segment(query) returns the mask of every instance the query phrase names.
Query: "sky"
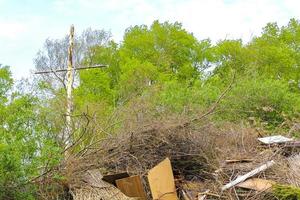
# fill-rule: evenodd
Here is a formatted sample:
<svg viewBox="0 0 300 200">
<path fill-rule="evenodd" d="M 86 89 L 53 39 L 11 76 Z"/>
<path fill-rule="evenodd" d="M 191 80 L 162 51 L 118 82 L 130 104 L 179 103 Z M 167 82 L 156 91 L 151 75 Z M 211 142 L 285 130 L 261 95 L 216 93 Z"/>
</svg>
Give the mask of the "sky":
<svg viewBox="0 0 300 200">
<path fill-rule="evenodd" d="M 47 38 L 54 39 L 61 38 L 67 34 L 71 24 L 75 24 L 75 31 L 79 33 L 83 30 L 89 27 L 93 29 L 103 29 L 111 32 L 115 41 L 122 41 L 123 34 L 126 28 L 131 26 L 144 24 L 149 25 L 155 20 L 173 22 L 177 21 L 182 23 L 184 28 L 195 35 L 199 39 L 204 39 L 209 38 L 214 42 L 223 39 L 237 39 L 242 38 L 244 42 L 248 41 L 254 36 L 260 34 L 263 27 L 269 22 L 276 22 L 281 26 L 287 24 L 290 18 L 295 18 L 300 19 L 300 0 L 0 0 L 0 64 L 11 66 L 12 73 L 14 78 L 19 79 L 23 77 L 28 77 L 34 69 L 34 65 L 33 60 L 38 50 L 42 48 L 44 42 Z"/>
</svg>

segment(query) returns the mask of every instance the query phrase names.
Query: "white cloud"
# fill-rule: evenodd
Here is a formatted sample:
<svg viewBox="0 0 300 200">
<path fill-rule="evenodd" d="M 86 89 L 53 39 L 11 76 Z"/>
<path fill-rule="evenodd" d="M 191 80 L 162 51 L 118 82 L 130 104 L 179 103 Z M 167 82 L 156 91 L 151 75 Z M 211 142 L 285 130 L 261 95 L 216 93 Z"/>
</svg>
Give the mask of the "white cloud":
<svg viewBox="0 0 300 200">
<path fill-rule="evenodd" d="M 290 13 L 273 0 L 262 0 L 258 1 L 252 0 L 235 1 L 230 3 L 227 3 L 222 0 L 212 0 L 208 1 L 202 0 L 186 0 L 188 1 L 170 4 L 163 4 L 160 8 L 159 19 L 183 22 L 184 27 L 189 31 L 193 32 L 198 38 L 210 38 L 215 41 L 226 38 L 242 38 L 248 42 L 252 36 L 261 33 L 261 28 L 269 22 L 279 22 L 279 24 L 285 24 L 291 17 L 291 13 Z M 297 7 L 290 6 L 294 11 Z M 296 6 L 296 0 L 293 5 Z"/>
<path fill-rule="evenodd" d="M 0 43 L 3 48 L 2 53 L 0 50 L 0 61 L 9 64 L 15 64 L 16 74 L 22 69 L 22 71 L 28 70 L 33 67 L 32 59 L 47 37 L 56 38 L 60 38 L 68 33 L 69 25 L 74 23 L 77 33 L 88 27 L 95 29 L 103 28 L 107 30 L 111 30 L 117 41 L 120 41 L 126 28 L 130 26 L 143 24 L 150 25 L 156 18 L 162 22 L 167 20 L 173 22 L 177 21 L 181 22 L 186 29 L 194 34 L 198 39 L 210 38 L 214 41 L 226 38 L 241 38 L 246 41 L 249 41 L 253 35 L 259 35 L 264 25 L 269 22 L 278 22 L 279 25 L 286 25 L 288 21 L 291 17 L 300 18 L 300 0 L 192 0 L 83 0 L 53 0 L 50 7 L 39 7 L 38 11 L 48 10 L 48 12 L 40 13 L 41 16 L 34 12 L 12 13 L 7 16 L 8 21 L 0 17 Z M 18 64 L 15 60 L 15 55 L 20 54 L 19 52 L 25 52 L 18 59 Z M 0 0 L 0 6 L 3 1 L 6 6 L 9 1 L 5 0 Z M 19 41 L 16 43 L 8 42 L 7 40 Z M 20 63 L 27 63 L 23 67 Z M 19 78 L 23 74 L 17 74 Z"/>
<path fill-rule="evenodd" d="M 7 39 L 16 39 L 21 36 L 28 30 L 26 25 L 22 23 L 18 22 L 1 22 L 0 20 L 0 28 L 1 26 L 0 34 L 0 38 Z"/>
<path fill-rule="evenodd" d="M 260 33 L 263 26 L 270 22 L 277 22 L 281 25 L 286 24 L 290 18 L 299 13 L 300 2 L 297 0 L 287 0 L 283 1 L 271 0 L 235 0 L 231 1 L 217 0 L 166 0 L 162 1 L 148 0 L 112 0 L 108 1 L 94 0 L 76 0 L 75 2 L 83 15 L 87 13 L 92 16 L 98 16 L 94 13 L 99 13 L 97 20 L 98 23 L 102 23 L 106 27 L 109 25 L 114 35 L 117 35 L 117 40 L 120 39 L 125 29 L 130 25 L 143 24 L 149 25 L 156 19 L 163 21 L 167 20 L 172 22 L 177 21 L 182 22 L 184 27 L 189 31 L 193 32 L 198 38 L 210 38 L 214 41 L 226 38 L 243 38 L 246 42 L 250 40 L 252 36 Z M 69 4 L 71 0 L 57 0 Z M 105 19 L 99 18 L 100 14 Z M 68 6 L 64 6 L 64 9 L 68 9 Z"/>
<path fill-rule="evenodd" d="M 53 2 L 53 6 L 54 10 L 60 12 L 61 14 L 70 16 L 71 15 L 75 12 L 73 11 L 78 11 L 73 7 L 77 6 L 77 1 L 69 0 L 56 0 Z"/>
</svg>

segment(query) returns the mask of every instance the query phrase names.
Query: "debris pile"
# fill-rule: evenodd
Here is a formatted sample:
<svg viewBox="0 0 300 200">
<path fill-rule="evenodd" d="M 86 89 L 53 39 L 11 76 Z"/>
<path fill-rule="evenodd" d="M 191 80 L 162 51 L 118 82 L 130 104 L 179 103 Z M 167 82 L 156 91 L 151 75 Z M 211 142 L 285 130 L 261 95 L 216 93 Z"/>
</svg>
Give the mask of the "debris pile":
<svg viewBox="0 0 300 200">
<path fill-rule="evenodd" d="M 107 149 L 105 159 L 101 161 L 103 165 L 103 167 L 111 173 L 116 173 L 122 171 L 126 171 L 135 174 L 143 175 L 150 169 L 167 157 L 171 159 L 173 169 L 176 176 L 180 176 L 186 180 L 203 180 L 207 178 L 211 178 L 211 174 L 215 169 L 214 165 L 211 161 L 215 160 L 214 147 L 217 137 L 213 136 L 214 127 L 208 124 L 207 126 L 199 128 L 187 126 L 173 126 L 169 127 L 159 126 L 149 128 L 140 132 L 119 135 L 115 140 L 110 140 L 104 143 L 104 149 Z"/>
<path fill-rule="evenodd" d="M 191 124 L 167 126 L 157 125 L 142 131 L 120 134 L 109 140 L 103 140 L 96 149 L 91 149 L 71 159 L 65 165 L 64 177 L 69 189 L 75 200 L 91 199 L 136 199 L 175 200 L 179 199 L 190 200 L 229 199 L 277 199 L 284 192 L 290 188 L 296 188 L 300 186 L 300 165 L 299 142 L 283 136 L 260 137 L 254 129 L 241 127 L 230 124 L 223 124 L 221 128 L 211 123 L 204 124 Z M 90 178 L 92 173 L 95 178 Z"/>
</svg>

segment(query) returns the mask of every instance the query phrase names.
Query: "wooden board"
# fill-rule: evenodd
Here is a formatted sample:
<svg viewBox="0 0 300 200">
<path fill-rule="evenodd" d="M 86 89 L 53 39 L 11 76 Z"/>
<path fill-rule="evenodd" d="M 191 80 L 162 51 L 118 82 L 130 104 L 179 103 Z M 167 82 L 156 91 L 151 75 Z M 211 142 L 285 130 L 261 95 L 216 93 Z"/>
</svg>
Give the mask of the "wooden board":
<svg viewBox="0 0 300 200">
<path fill-rule="evenodd" d="M 148 172 L 148 179 L 150 188 L 152 195 L 153 200 L 178 200 L 178 199 L 175 186 L 174 178 L 171 164 L 170 160 L 167 158 L 153 168 Z"/>
<path fill-rule="evenodd" d="M 275 182 L 270 180 L 263 179 L 257 178 L 251 178 L 253 179 L 249 179 L 243 182 L 238 184 L 237 187 L 246 188 L 246 189 L 250 189 L 258 191 L 265 191 L 271 188 L 272 188 L 273 184 L 275 184 Z"/>
<path fill-rule="evenodd" d="M 293 139 L 285 137 L 280 135 L 275 135 L 277 136 L 272 136 L 260 138 L 258 138 L 259 141 L 265 144 L 280 144 L 290 142 L 294 141 L 293 140 Z"/>
<path fill-rule="evenodd" d="M 129 174 L 126 172 L 122 173 L 107 175 L 103 176 L 102 180 L 103 180 L 116 186 L 116 180 L 125 178 L 129 177 Z"/>
<path fill-rule="evenodd" d="M 146 194 L 144 190 L 140 176 L 136 175 L 137 176 L 132 176 L 125 178 L 116 180 L 116 184 L 118 188 L 123 193 L 127 196 L 130 197 L 137 197 L 142 200 L 146 200 Z"/>
</svg>

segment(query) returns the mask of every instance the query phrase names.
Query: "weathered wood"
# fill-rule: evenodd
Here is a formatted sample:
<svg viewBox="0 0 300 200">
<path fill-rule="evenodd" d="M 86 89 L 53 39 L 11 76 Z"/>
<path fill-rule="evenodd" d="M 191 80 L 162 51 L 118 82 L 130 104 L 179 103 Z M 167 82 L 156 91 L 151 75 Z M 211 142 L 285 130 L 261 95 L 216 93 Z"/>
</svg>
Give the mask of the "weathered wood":
<svg viewBox="0 0 300 200">
<path fill-rule="evenodd" d="M 198 200 L 204 200 L 208 197 L 206 196 L 210 196 L 215 197 L 219 199 L 222 198 L 221 196 L 217 194 L 211 193 L 209 189 L 207 190 L 206 191 L 202 193 L 198 193 Z"/>
<path fill-rule="evenodd" d="M 125 178 L 116 180 L 116 184 L 118 188 L 122 192 L 127 196 L 130 197 L 138 197 L 138 199 L 145 200 L 146 200 L 146 195 L 140 176 L 136 175 L 137 176 L 132 176 Z"/>
<path fill-rule="evenodd" d="M 262 192 L 263 191 L 265 191 L 271 188 L 276 183 L 273 181 L 264 179 L 256 178 L 251 178 L 253 179 L 249 179 L 243 182 L 238 184 L 237 187 L 246 188 L 246 189 L 250 189 Z"/>
<path fill-rule="evenodd" d="M 125 178 L 129 177 L 129 174 L 126 172 L 122 173 L 107 175 L 103 176 L 102 180 L 103 180 L 107 182 L 116 186 L 117 186 L 116 184 L 116 180 Z"/>
<path fill-rule="evenodd" d="M 260 138 L 258 138 L 259 141 L 265 144 L 271 145 L 272 144 L 280 144 L 290 142 L 294 141 L 293 140 L 293 139 L 285 137 L 280 135 L 275 135 L 277 136 L 272 136 Z"/>
<path fill-rule="evenodd" d="M 33 73 L 36 74 L 45 74 L 50 73 L 65 72 L 72 71 L 72 69 L 56 69 L 54 70 L 40 71 Z M 98 64 L 99 65 L 90 66 L 82 67 L 78 67 L 74 68 L 74 70 L 78 70 L 89 69 L 101 68 L 108 67 L 108 65 Z"/>
<path fill-rule="evenodd" d="M 183 199 L 186 200 L 192 200 L 187 193 L 183 190 L 181 191 L 182 193 Z"/>
<path fill-rule="evenodd" d="M 65 148 L 67 149 L 71 144 L 72 142 L 71 133 L 72 135 L 72 121 L 71 117 L 73 108 L 73 104 L 72 91 L 74 79 L 73 68 L 73 59 L 74 39 L 74 25 L 72 25 L 70 29 L 69 42 L 68 54 L 68 58 L 67 75 L 66 73 L 67 79 L 67 83 L 66 87 L 67 93 L 67 102 L 66 121 L 66 128 L 64 132 L 62 137 L 62 141 L 65 142 L 66 146 Z"/>
<path fill-rule="evenodd" d="M 225 161 L 227 164 L 234 163 L 241 163 L 248 162 L 252 162 L 255 160 L 251 159 L 233 159 L 229 160 L 225 160 Z"/>
<path fill-rule="evenodd" d="M 211 190 L 207 190 L 203 193 L 198 193 L 198 199 L 196 200 L 205 200 L 207 197 L 207 193 L 211 192 L 209 191 Z"/>
<path fill-rule="evenodd" d="M 153 168 L 148 172 L 148 178 L 150 189 L 152 194 L 153 200 L 178 200 L 175 185 L 172 168 L 170 160 L 167 158 Z"/>
<path fill-rule="evenodd" d="M 201 194 L 203 195 L 199 194 L 198 196 L 198 200 L 205 200 L 207 196 L 206 194 Z"/>
<path fill-rule="evenodd" d="M 238 184 L 255 175 L 267 169 L 275 164 L 274 160 L 270 161 L 263 165 L 257 168 L 242 176 L 240 176 L 233 181 L 227 184 L 221 188 L 222 190 L 223 191 L 232 187 Z"/>
<path fill-rule="evenodd" d="M 284 144 L 282 147 L 287 148 L 291 147 L 292 148 L 300 147 L 300 141 L 294 141 L 285 143 Z"/>
</svg>

